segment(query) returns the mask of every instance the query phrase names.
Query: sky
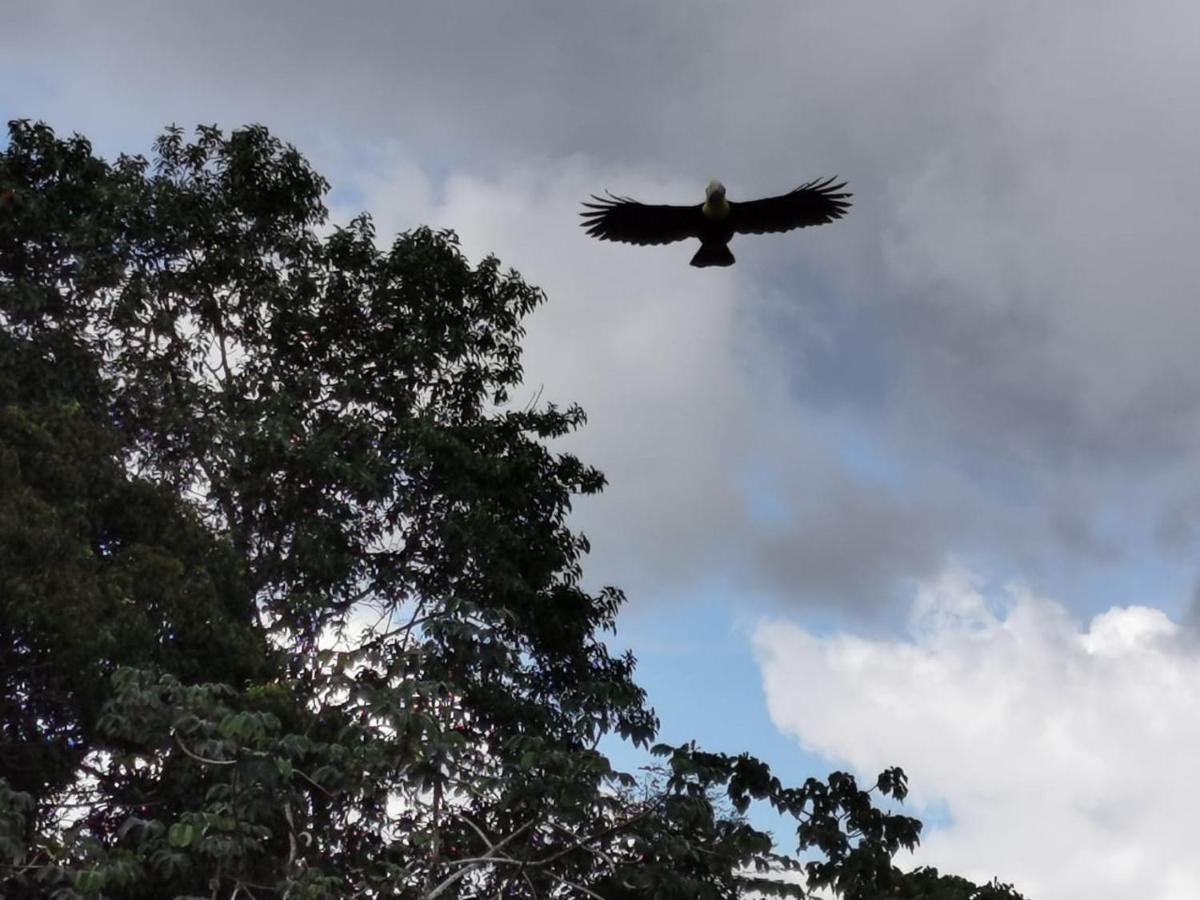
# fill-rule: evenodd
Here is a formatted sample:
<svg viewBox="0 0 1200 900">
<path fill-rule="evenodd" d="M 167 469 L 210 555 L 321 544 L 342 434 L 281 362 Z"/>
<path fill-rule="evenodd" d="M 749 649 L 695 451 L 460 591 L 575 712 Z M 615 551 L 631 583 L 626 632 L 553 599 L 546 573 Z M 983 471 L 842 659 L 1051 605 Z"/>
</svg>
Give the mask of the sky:
<svg viewBox="0 0 1200 900">
<path fill-rule="evenodd" d="M 607 473 L 610 489 L 577 507 L 574 522 L 590 536 L 589 582 L 621 585 L 630 598 L 613 643 L 632 648 L 667 738 L 757 753 L 793 781 L 842 768 L 868 778 L 894 764 L 910 775 L 909 810 L 930 823 L 919 852 L 900 861 L 1009 882 L 1038 900 L 1192 899 L 1200 894 L 1200 861 L 1188 838 L 1200 788 L 1189 769 L 1200 748 L 1199 535 L 1200 367 L 1199 363 L 1200 117 L 1194 115 L 1200 8 L 1185 2 L 760 2 L 350 2 L 346 4 L 5 1 L 0 7 L 0 113 L 87 135 L 102 153 L 145 152 L 164 125 L 263 123 L 301 149 L 334 186 L 329 205 L 339 222 L 367 209 L 384 237 L 421 224 L 455 228 L 472 260 L 494 252 L 550 298 L 528 321 L 525 397 L 583 404 L 590 423 L 563 445 Z M 843 221 L 790 234 L 734 239 L 735 267 L 694 270 L 691 245 L 643 248 L 595 242 L 577 226 L 580 201 L 604 189 L 652 202 L 699 203 L 709 178 L 722 179 L 732 200 L 775 194 L 829 174 L 847 179 L 855 204 Z"/>
</svg>

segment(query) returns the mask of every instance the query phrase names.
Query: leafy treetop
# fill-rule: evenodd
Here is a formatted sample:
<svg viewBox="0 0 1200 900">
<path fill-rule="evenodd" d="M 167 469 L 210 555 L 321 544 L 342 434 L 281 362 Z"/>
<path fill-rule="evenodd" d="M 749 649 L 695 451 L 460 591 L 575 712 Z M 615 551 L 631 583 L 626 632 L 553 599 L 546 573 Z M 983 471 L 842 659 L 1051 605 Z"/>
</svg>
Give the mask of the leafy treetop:
<svg viewBox="0 0 1200 900">
<path fill-rule="evenodd" d="M 787 788 L 756 758 L 653 744 L 658 722 L 633 678 L 634 658 L 610 654 L 603 639 L 624 599 L 615 588 L 588 593 L 579 580 L 588 542 L 566 525 L 573 497 L 601 491 L 603 475 L 547 443 L 584 423 L 581 409 L 514 405 L 524 319 L 545 297 L 490 256 L 472 267 L 449 232 L 415 229 L 381 250 L 368 216 L 328 228 L 322 177 L 264 129 L 165 131 L 151 156 L 99 160 L 83 137 L 60 139 L 44 125 L 13 121 L 0 162 L 0 763 L 0 892 L 11 897 L 414 898 L 461 897 L 726 898 L 753 892 L 797 896 L 826 887 L 850 899 L 1000 900 L 1019 896 L 1000 883 L 981 886 L 928 869 L 902 874 L 892 857 L 917 843 L 919 822 L 874 805 L 872 790 L 900 802 L 908 790 L 902 771 L 889 768 L 868 791 L 843 772 Z M 804 863 L 749 824 L 742 814 L 757 800 L 794 819 Z M 659 765 L 638 776 L 616 771 L 597 745 L 612 733 L 656 753 Z"/>
</svg>

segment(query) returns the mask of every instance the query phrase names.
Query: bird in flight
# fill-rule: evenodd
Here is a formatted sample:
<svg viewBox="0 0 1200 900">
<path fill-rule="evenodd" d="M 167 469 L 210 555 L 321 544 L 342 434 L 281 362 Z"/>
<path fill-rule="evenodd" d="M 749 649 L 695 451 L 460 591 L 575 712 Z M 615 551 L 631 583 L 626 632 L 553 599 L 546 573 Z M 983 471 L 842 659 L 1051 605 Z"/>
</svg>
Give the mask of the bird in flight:
<svg viewBox="0 0 1200 900">
<path fill-rule="evenodd" d="M 726 199 L 726 188 L 715 179 L 707 185 L 705 203 L 688 206 L 643 204 L 629 198 L 610 195 L 604 198 L 592 195 L 593 203 L 584 203 L 583 225 L 588 234 L 597 238 L 641 245 L 659 245 L 691 238 L 699 238 L 701 245 L 690 264 L 699 267 L 732 265 L 736 260 L 727 246 L 734 234 L 756 234 L 787 231 L 796 228 L 825 224 L 841 217 L 850 206 L 850 194 L 842 191 L 846 182 L 835 183 L 835 178 L 811 181 L 786 194 L 747 202 L 731 202 Z"/>
</svg>

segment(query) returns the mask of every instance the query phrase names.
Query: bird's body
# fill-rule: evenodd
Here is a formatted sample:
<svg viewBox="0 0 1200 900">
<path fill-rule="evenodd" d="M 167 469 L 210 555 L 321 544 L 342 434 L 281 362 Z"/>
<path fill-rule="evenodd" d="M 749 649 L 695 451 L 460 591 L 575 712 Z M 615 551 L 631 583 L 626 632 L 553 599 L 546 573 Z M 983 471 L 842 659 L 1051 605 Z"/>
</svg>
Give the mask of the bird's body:
<svg viewBox="0 0 1200 900">
<path fill-rule="evenodd" d="M 690 263 L 699 267 L 731 265 L 736 261 L 727 247 L 735 231 L 731 218 L 732 207 L 725 197 L 725 188 L 720 182 L 713 179 L 706 189 L 706 199 L 700 209 L 703 220 L 698 230 L 701 246 Z"/>
<path fill-rule="evenodd" d="M 850 194 L 840 191 L 846 185 L 831 179 L 810 182 L 785 195 L 741 203 L 732 203 L 726 199 L 724 186 L 715 179 L 708 184 L 704 203 L 693 206 L 653 205 L 643 204 L 626 197 L 593 197 L 596 203 L 585 203 L 583 227 L 596 238 L 643 245 L 668 243 L 691 238 L 698 238 L 702 244 L 690 263 L 699 267 L 732 265 L 735 260 L 727 245 L 735 234 L 778 232 L 829 222 L 841 217 L 849 207 Z"/>
</svg>

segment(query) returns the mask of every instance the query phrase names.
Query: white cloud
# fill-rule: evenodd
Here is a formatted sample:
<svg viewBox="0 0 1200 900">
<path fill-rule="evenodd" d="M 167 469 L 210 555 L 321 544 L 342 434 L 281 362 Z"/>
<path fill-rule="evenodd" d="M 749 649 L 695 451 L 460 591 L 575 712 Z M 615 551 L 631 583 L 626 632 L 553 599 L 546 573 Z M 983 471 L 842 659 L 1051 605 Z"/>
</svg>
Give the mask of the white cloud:
<svg viewBox="0 0 1200 900">
<path fill-rule="evenodd" d="M 754 634 L 772 721 L 807 748 L 870 777 L 889 765 L 900 764 L 910 777 L 914 808 L 948 809 L 953 824 L 928 831 L 914 861 L 983 880 L 996 875 L 1037 900 L 1127 900 L 1131 897 L 1192 900 L 1200 883 L 1200 857 L 1195 852 L 1192 825 L 1200 784 L 1191 774 L 1200 751 L 1200 657 L 1191 638 L 1159 610 L 1141 606 L 1114 608 L 1081 625 L 1059 604 L 1017 585 L 988 593 L 964 570 L 953 569 L 918 590 L 906 640 L 870 640 L 844 634 L 818 636 L 782 621 L 764 622 Z"/>
</svg>

